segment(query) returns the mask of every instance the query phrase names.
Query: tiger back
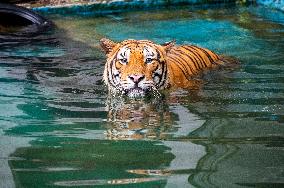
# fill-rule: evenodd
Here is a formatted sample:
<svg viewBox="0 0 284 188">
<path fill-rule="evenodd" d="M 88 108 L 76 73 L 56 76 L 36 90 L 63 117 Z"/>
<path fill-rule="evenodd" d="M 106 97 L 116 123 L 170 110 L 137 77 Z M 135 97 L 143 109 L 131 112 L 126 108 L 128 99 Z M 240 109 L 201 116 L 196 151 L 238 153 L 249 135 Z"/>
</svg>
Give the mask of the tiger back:
<svg viewBox="0 0 284 188">
<path fill-rule="evenodd" d="M 192 45 L 183 45 L 181 46 L 176 46 L 172 48 L 167 54 L 167 58 L 169 73 L 169 84 L 173 87 L 178 87 L 185 88 L 190 87 L 194 85 L 194 81 L 192 79 L 196 75 L 202 72 L 207 69 L 215 68 L 226 63 L 224 57 L 220 56 L 213 52 L 207 49 L 199 47 Z"/>
</svg>

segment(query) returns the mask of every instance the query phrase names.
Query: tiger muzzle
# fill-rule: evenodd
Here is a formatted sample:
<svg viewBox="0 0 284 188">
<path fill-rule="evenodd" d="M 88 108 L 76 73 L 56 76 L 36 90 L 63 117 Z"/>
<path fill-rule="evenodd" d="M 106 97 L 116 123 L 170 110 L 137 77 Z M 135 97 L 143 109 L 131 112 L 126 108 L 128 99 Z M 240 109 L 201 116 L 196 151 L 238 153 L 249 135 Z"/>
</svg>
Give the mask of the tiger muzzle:
<svg viewBox="0 0 284 188">
<path fill-rule="evenodd" d="M 132 81 L 138 86 L 139 82 L 141 82 L 144 78 L 145 80 L 145 75 L 141 74 L 131 74 L 133 75 L 129 75 L 128 78 Z"/>
</svg>

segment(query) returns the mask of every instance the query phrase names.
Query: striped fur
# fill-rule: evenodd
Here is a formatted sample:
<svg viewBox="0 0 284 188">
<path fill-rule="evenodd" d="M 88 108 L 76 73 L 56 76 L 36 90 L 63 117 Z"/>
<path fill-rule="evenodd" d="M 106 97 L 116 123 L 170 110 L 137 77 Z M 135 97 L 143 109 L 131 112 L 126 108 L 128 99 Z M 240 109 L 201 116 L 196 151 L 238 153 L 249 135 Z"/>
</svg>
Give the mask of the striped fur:
<svg viewBox="0 0 284 188">
<path fill-rule="evenodd" d="M 173 42 L 167 43 L 163 45 L 159 45 L 147 40 L 125 40 L 120 43 L 116 43 L 106 38 L 101 39 L 101 45 L 107 56 L 103 78 L 110 91 L 114 93 L 122 93 L 132 97 L 143 96 L 150 92 L 170 87 L 177 87 L 186 88 L 192 86 L 194 82 L 191 78 L 206 69 L 215 67 L 226 64 L 228 62 L 222 57 L 207 49 L 192 45 L 188 45 L 176 46 Z"/>
</svg>

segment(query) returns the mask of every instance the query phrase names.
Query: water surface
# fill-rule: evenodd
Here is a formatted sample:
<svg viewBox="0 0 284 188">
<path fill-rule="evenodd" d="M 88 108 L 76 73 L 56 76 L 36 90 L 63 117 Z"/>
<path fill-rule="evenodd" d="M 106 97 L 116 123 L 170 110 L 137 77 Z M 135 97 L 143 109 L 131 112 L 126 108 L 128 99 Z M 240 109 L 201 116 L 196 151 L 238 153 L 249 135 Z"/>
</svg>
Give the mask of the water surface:
<svg viewBox="0 0 284 188">
<path fill-rule="evenodd" d="M 146 187 L 283 187 L 284 181 L 283 145 L 284 123 L 284 64 L 284 15 L 280 12 L 267 10 L 260 7 L 237 7 L 228 8 L 195 9 L 191 7 L 102 15 L 47 15 L 56 23 L 57 29 L 28 39 L 24 36 L 12 37 L 0 35 L 0 163 L 0 187 L 60 187 L 64 186 L 77 187 L 93 186 Z M 99 40 L 102 36 L 118 41 L 130 38 L 139 39 L 148 39 L 161 43 L 175 39 L 178 44 L 193 44 L 208 48 L 222 54 L 234 56 L 240 60 L 241 66 L 233 70 L 215 71 L 202 77 L 204 81 L 200 89 L 165 92 L 163 97 L 150 100 L 120 100 L 108 96 L 107 90 L 102 81 L 102 74 L 104 66 L 104 55 L 99 48 Z"/>
</svg>

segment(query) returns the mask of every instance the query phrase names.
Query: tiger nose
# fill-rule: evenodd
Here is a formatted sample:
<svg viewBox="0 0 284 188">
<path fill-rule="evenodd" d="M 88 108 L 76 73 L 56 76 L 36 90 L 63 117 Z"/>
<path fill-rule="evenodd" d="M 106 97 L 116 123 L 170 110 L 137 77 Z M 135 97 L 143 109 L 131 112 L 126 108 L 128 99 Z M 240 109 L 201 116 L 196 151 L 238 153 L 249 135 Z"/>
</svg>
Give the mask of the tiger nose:
<svg viewBox="0 0 284 188">
<path fill-rule="evenodd" d="M 130 80 L 131 80 L 135 83 L 139 83 L 141 81 L 145 78 L 145 75 L 141 74 L 132 74 L 134 75 L 130 75 L 128 76 Z"/>
</svg>

